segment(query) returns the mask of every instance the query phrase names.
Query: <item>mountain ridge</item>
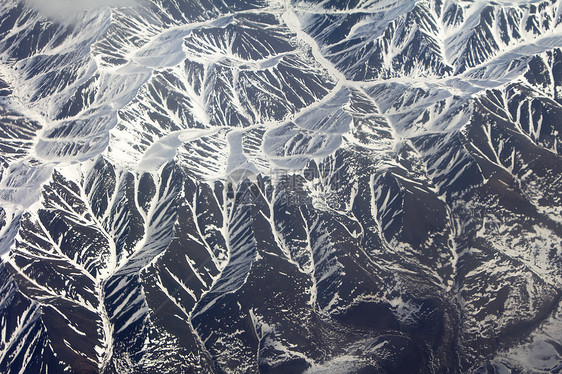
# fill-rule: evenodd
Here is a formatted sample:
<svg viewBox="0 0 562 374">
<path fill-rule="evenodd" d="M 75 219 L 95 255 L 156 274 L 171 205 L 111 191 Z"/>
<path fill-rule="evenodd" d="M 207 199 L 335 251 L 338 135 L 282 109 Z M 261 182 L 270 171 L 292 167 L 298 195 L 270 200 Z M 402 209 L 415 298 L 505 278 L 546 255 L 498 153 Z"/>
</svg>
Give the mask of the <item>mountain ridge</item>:
<svg viewBox="0 0 562 374">
<path fill-rule="evenodd" d="M 0 5 L 0 129 L 0 249 L 2 253 L 0 319 L 0 372 L 359 372 L 555 372 L 560 369 L 561 212 L 560 145 L 562 14 L 558 2 L 378 1 L 148 1 L 122 7 L 100 7 L 75 13 L 69 22 L 49 18 L 20 0 L 9 0 Z"/>
</svg>

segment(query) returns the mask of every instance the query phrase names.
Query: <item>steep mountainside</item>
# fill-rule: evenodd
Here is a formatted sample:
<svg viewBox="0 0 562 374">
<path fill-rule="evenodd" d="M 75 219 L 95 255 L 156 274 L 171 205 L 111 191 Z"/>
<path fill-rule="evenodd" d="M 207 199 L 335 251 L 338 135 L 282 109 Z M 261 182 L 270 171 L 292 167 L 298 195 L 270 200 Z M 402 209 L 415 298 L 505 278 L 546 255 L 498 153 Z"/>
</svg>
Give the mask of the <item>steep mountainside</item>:
<svg viewBox="0 0 562 374">
<path fill-rule="evenodd" d="M 0 373 L 529 373 L 562 371 L 562 31 L 562 4 L 555 0 L 322 0 L 148 0 L 67 4 L 58 0 L 48 8 L 37 1 L 4 0 L 0 1 Z"/>
</svg>

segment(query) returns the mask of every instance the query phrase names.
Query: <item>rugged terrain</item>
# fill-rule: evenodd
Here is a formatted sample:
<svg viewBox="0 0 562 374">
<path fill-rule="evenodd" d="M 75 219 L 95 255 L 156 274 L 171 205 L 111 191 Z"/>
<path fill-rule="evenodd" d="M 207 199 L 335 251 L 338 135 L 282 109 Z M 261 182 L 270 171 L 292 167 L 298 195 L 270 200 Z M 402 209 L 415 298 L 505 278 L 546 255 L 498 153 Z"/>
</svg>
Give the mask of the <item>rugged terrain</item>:
<svg viewBox="0 0 562 374">
<path fill-rule="evenodd" d="M 37 1 L 1 0 L 0 8 L 0 373 L 457 373 L 562 372 L 562 6 L 560 1 L 368 0 L 145 0 L 70 6 L 57 0 L 48 8 Z"/>
</svg>

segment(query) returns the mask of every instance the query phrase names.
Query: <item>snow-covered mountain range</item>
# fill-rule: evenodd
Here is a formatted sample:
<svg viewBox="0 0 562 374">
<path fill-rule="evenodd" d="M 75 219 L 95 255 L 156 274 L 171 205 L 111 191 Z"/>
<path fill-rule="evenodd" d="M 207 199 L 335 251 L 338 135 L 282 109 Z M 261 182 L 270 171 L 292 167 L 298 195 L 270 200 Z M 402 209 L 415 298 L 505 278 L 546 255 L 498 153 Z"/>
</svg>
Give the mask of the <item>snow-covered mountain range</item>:
<svg viewBox="0 0 562 374">
<path fill-rule="evenodd" d="M 562 373 L 562 31 L 561 1 L 407 0 L 156 0 L 85 2 L 0 0 L 0 373 Z"/>
</svg>

